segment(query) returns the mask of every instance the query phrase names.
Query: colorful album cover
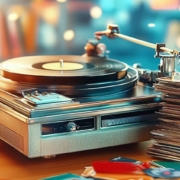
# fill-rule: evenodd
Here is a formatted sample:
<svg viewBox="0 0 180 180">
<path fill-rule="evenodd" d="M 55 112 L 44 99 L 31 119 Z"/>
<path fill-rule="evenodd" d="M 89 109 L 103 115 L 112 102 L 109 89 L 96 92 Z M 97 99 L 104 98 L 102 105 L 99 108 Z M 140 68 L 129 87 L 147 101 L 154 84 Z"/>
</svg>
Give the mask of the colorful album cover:
<svg viewBox="0 0 180 180">
<path fill-rule="evenodd" d="M 43 180 L 96 180 L 93 178 L 85 178 L 81 176 L 75 174 L 67 173 L 66 174 L 56 175 L 58 176 L 53 176 L 42 179 Z"/>
</svg>

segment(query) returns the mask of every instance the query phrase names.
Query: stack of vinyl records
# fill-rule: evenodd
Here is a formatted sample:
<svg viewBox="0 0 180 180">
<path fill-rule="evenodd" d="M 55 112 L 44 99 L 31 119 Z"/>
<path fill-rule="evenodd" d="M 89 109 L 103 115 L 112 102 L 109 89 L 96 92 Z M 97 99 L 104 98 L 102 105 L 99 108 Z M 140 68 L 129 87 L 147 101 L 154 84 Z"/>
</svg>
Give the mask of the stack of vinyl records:
<svg viewBox="0 0 180 180">
<path fill-rule="evenodd" d="M 179 161 L 180 161 L 180 81 L 178 82 L 173 81 L 172 78 L 168 77 L 158 78 L 158 84 L 157 82 L 154 86 L 156 91 L 162 92 L 162 101 L 163 99 L 162 105 L 163 103 L 162 109 L 158 112 L 160 116 L 159 118 L 160 122 L 157 126 L 157 129 L 156 129 L 151 132 L 152 136 L 152 139 L 156 141 L 148 148 L 147 154 L 151 156 L 170 160 Z"/>
</svg>

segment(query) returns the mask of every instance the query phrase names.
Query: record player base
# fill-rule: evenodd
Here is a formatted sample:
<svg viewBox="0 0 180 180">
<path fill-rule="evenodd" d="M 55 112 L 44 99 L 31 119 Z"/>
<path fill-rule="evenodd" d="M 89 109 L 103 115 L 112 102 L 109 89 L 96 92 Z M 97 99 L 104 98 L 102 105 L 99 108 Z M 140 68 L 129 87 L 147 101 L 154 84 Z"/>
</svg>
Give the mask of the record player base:
<svg viewBox="0 0 180 180">
<path fill-rule="evenodd" d="M 0 112 L 1 121 L 0 126 L 0 138 L 15 148 L 22 153 L 30 158 L 39 157 L 50 157 L 59 154 L 69 153 L 74 152 L 100 148 L 120 145 L 143 141 L 150 139 L 150 132 L 154 127 L 154 122 L 143 124 L 144 123 L 133 125 L 127 125 L 119 127 L 107 128 L 92 131 L 78 132 L 73 132 L 65 135 L 61 135 L 47 136 L 43 137 L 41 134 L 41 123 L 36 123 L 28 124 L 17 118 L 16 111 L 13 115 L 1 109 Z"/>
</svg>

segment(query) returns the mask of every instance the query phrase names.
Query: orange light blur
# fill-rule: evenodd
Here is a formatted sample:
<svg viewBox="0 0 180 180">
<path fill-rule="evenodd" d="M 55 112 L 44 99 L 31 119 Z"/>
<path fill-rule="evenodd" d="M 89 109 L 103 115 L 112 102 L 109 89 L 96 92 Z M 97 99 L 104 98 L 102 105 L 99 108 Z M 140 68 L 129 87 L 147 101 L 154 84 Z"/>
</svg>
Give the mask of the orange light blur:
<svg viewBox="0 0 180 180">
<path fill-rule="evenodd" d="M 179 0 L 151 0 L 150 3 L 150 7 L 155 10 L 165 10 L 178 9 L 180 4 Z"/>
</svg>

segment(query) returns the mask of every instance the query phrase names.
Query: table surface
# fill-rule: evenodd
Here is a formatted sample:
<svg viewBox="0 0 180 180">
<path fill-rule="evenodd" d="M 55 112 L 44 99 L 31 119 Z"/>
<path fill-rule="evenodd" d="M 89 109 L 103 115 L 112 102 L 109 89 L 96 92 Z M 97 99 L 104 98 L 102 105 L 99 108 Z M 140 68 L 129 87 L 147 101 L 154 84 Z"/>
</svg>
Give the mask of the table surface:
<svg viewBox="0 0 180 180">
<path fill-rule="evenodd" d="M 55 158 L 47 159 L 41 158 L 34 158 L 32 159 L 28 158 L 1 140 L 0 141 L 0 179 L 7 180 L 7 179 L 20 180 L 33 180 L 66 173 L 71 173 L 80 175 L 84 171 L 84 167 L 91 166 L 91 162 L 98 160 L 109 160 L 109 159 L 117 156 L 135 159 L 137 160 L 144 161 L 152 160 L 153 158 L 146 155 L 146 151 L 148 146 L 152 144 L 152 141 L 148 141 L 118 146 L 86 151 L 73 153 L 57 155 Z"/>
</svg>

